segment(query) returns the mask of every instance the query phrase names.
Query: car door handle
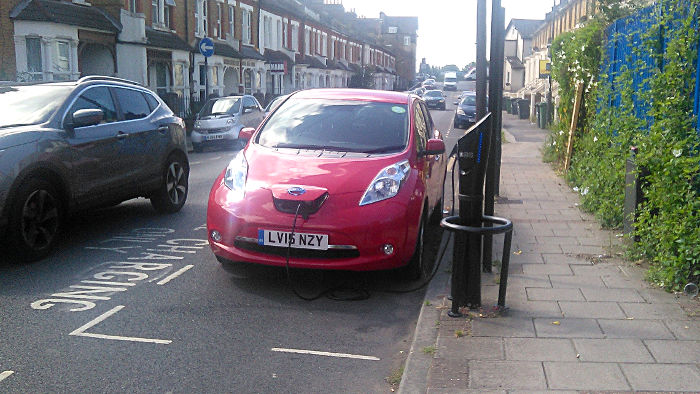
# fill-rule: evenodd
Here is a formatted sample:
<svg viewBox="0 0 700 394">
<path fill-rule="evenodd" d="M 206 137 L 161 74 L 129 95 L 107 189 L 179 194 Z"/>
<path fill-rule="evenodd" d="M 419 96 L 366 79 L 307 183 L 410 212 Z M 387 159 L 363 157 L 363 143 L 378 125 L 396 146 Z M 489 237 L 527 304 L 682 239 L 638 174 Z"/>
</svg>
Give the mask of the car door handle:
<svg viewBox="0 0 700 394">
<path fill-rule="evenodd" d="M 117 139 L 123 139 L 127 137 L 128 135 L 129 134 L 122 132 L 124 131 L 118 131 L 117 135 L 116 136 Z"/>
<path fill-rule="evenodd" d="M 157 130 L 161 133 L 167 133 L 169 131 L 169 127 L 166 125 L 164 126 L 159 126 Z"/>
</svg>

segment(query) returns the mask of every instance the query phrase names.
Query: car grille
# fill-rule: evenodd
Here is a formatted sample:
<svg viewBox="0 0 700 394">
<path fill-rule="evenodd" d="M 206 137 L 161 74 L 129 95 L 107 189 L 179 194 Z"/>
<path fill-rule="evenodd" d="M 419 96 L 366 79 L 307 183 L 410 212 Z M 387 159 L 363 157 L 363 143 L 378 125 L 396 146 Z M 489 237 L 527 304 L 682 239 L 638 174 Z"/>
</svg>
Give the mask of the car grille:
<svg viewBox="0 0 700 394">
<path fill-rule="evenodd" d="M 289 248 L 290 258 L 323 259 L 341 259 L 356 258 L 360 256 L 358 249 L 333 249 L 323 250 L 303 249 Z M 260 245 L 256 243 L 237 239 L 234 242 L 234 246 L 238 248 L 254 252 L 277 256 L 286 257 L 288 248 L 282 247 Z"/>
<path fill-rule="evenodd" d="M 316 213 L 321 207 L 328 197 L 328 193 L 325 193 L 314 200 L 310 201 L 289 200 L 283 199 L 272 198 L 276 209 L 281 212 L 293 214 L 297 213 L 297 208 L 300 202 L 303 206 L 299 209 L 299 213 L 306 216 Z"/>
</svg>

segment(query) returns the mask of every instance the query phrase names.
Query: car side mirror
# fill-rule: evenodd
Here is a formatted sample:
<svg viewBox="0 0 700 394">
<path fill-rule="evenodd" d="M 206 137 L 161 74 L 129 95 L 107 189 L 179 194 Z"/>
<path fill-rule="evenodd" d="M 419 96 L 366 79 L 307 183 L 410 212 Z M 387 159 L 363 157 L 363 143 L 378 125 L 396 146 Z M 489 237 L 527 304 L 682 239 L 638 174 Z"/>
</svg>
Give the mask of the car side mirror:
<svg viewBox="0 0 700 394">
<path fill-rule="evenodd" d="M 250 113 L 252 112 L 252 108 L 250 107 L 246 107 L 243 109 L 243 113 L 245 114 Z"/>
<path fill-rule="evenodd" d="M 424 155 L 436 155 L 441 154 L 445 152 L 445 145 L 443 140 L 439 139 L 429 139 L 427 142 L 426 148 L 424 152 Z"/>
<path fill-rule="evenodd" d="M 252 137 L 255 131 L 255 128 L 249 127 L 245 127 L 241 129 L 239 133 L 238 138 L 242 140 L 249 141 Z"/>
<path fill-rule="evenodd" d="M 73 129 L 81 127 L 91 126 L 96 125 L 102 122 L 104 118 L 104 114 L 102 110 L 98 109 L 82 109 L 73 113 L 70 120 L 63 125 L 68 129 Z"/>
<path fill-rule="evenodd" d="M 454 104 L 454 105 L 458 105 L 459 103 L 459 101 L 455 101 Z"/>
</svg>

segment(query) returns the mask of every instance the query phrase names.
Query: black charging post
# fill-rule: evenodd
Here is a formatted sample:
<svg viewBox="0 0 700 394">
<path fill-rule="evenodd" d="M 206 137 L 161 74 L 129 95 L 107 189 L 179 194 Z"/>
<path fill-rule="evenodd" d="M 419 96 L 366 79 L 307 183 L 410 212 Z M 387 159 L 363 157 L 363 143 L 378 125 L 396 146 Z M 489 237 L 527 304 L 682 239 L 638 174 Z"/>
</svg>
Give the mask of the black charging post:
<svg viewBox="0 0 700 394">
<path fill-rule="evenodd" d="M 442 219 L 441 225 L 449 231 L 455 232 L 451 288 L 452 306 L 447 315 L 454 317 L 460 317 L 459 307 L 479 308 L 481 304 L 482 235 L 488 234 L 506 233 L 501 271 L 501 283 L 498 303 L 499 307 L 505 307 L 505 296 L 512 230 L 512 223 L 506 219 L 483 215 L 484 199 L 484 184 L 489 151 L 491 113 L 488 113 L 466 132 L 458 141 L 459 187 L 459 216 L 453 216 Z M 498 224 L 493 227 L 482 227 L 483 222 Z"/>
</svg>

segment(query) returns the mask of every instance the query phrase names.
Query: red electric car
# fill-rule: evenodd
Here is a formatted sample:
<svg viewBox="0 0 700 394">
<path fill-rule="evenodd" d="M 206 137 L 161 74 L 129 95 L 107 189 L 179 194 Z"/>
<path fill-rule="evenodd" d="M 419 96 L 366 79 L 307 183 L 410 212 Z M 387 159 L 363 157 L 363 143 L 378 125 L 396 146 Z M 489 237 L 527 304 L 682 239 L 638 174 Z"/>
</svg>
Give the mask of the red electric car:
<svg viewBox="0 0 700 394">
<path fill-rule="evenodd" d="M 390 269 L 404 266 L 409 276 L 417 278 L 428 273 L 423 262 L 423 236 L 427 223 L 441 220 L 444 181 L 446 172 L 445 147 L 440 132 L 436 130 L 423 100 L 413 94 L 356 89 L 318 89 L 293 93 L 269 115 L 257 129 L 243 129 L 240 135 L 250 139 L 246 147 L 237 153 L 215 182 L 209 196 L 207 218 L 209 241 L 214 254 L 223 265 L 242 262 L 299 268 L 352 270 L 357 271 Z"/>
</svg>

